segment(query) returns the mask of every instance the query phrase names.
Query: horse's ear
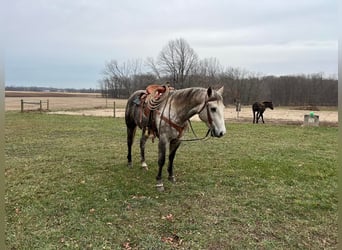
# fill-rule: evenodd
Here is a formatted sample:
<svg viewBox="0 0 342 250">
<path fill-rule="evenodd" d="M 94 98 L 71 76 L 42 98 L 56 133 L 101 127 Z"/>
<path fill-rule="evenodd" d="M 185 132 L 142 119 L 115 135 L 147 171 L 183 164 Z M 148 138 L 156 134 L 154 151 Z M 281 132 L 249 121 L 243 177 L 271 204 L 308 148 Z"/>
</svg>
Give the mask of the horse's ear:
<svg viewBox="0 0 342 250">
<path fill-rule="evenodd" d="M 223 86 L 217 90 L 218 93 L 222 96 L 223 96 L 224 88 L 224 86 Z"/>
<path fill-rule="evenodd" d="M 210 86 L 207 90 L 207 94 L 209 98 L 212 96 L 212 89 Z"/>
</svg>

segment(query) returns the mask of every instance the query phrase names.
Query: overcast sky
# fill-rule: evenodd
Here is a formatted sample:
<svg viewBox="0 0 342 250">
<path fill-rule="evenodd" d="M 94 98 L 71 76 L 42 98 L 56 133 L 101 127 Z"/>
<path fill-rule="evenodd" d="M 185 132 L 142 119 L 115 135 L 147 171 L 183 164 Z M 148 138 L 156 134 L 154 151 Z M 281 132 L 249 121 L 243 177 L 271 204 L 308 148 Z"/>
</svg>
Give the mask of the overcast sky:
<svg viewBox="0 0 342 250">
<path fill-rule="evenodd" d="M 6 86 L 44 86 L 48 87 L 97 88 L 104 64 L 112 59 L 122 62 L 132 59 L 145 59 L 149 57 L 157 58 L 158 54 L 169 41 L 181 38 L 185 39 L 201 59 L 213 57 L 217 58 L 223 66 L 241 68 L 255 73 L 279 75 L 323 72 L 326 76 L 337 75 L 338 27 L 337 0 L 161 0 L 30 0 L 12 0 L 2 2 L 0 10 L 1 36 L 4 49 Z"/>
</svg>

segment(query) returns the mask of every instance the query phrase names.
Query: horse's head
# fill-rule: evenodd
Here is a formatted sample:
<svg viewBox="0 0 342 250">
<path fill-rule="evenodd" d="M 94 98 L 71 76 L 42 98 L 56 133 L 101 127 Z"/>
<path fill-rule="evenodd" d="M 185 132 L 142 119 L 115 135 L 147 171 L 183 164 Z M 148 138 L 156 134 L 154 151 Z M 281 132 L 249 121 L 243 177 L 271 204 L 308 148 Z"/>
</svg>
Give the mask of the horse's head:
<svg viewBox="0 0 342 250">
<path fill-rule="evenodd" d="M 272 111 L 274 109 L 272 101 L 266 101 L 262 103 L 264 104 L 266 108 L 270 108 Z"/>
<path fill-rule="evenodd" d="M 210 86 L 207 90 L 205 101 L 204 105 L 202 109 L 199 113 L 199 117 L 202 121 L 206 123 L 208 127 L 211 131 L 211 135 L 217 137 L 222 137 L 226 132 L 225 122 L 224 117 L 224 109 L 223 96 L 222 98 L 223 92 L 223 87 L 222 87 L 218 90 L 213 90 Z"/>
</svg>

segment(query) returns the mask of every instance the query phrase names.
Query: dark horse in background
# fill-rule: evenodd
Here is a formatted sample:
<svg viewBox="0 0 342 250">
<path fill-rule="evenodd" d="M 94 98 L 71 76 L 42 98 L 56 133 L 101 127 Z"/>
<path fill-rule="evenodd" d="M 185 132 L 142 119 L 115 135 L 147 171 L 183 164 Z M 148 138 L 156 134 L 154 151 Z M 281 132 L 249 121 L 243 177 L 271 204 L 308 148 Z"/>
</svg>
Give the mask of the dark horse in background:
<svg viewBox="0 0 342 250">
<path fill-rule="evenodd" d="M 222 95 L 223 93 L 223 87 L 218 90 L 210 88 L 191 88 L 175 90 L 167 86 L 159 85 L 149 85 L 146 90 L 139 90 L 132 94 L 127 103 L 125 114 L 125 119 L 127 128 L 128 166 L 132 168 L 132 146 L 135 133 L 137 126 L 142 130 L 142 135 L 140 141 L 140 145 L 141 167 L 148 168 L 145 159 L 145 143 L 150 136 L 159 138 L 158 149 L 158 163 L 159 169 L 157 177 L 157 188 L 160 192 L 164 190 L 162 179 L 162 169 L 165 163 L 167 150 L 169 151 L 168 160 L 168 171 L 169 175 L 168 179 L 172 182 L 176 180 L 173 174 L 173 163 L 176 152 L 181 143 L 181 139 L 188 126 L 188 120 L 193 116 L 198 114 L 200 119 L 205 122 L 214 137 L 222 137 L 226 132 L 224 117 L 224 107 Z"/>
<path fill-rule="evenodd" d="M 261 118 L 263 123 L 264 123 L 263 114 L 266 108 L 269 108 L 273 110 L 273 103 L 270 101 L 265 101 L 261 103 L 257 102 L 256 102 L 252 105 L 253 117 L 253 123 L 258 123 L 259 119 Z"/>
</svg>

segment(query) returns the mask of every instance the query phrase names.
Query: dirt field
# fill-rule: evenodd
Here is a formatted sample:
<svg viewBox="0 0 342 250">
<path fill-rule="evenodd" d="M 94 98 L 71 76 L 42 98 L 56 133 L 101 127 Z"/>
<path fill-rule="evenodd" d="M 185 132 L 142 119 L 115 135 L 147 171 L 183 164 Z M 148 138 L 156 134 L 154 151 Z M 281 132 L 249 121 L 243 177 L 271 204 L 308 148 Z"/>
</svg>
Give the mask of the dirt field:
<svg viewBox="0 0 342 250">
<path fill-rule="evenodd" d="M 24 92 L 6 91 L 5 104 L 5 111 L 17 110 L 21 110 L 21 100 L 24 100 L 24 102 L 37 102 L 41 101 L 45 102 L 49 99 L 49 110 L 52 111 L 75 110 L 86 109 L 97 109 L 102 108 L 102 109 L 107 107 L 113 109 L 114 101 L 117 108 L 124 108 L 126 104 L 126 100 L 107 98 L 109 99 L 99 97 L 99 94 L 70 93 L 66 93 L 40 92 Z M 29 110 L 38 109 L 40 105 L 24 104 L 24 110 Z M 47 105 L 43 104 L 43 109 L 45 109 Z"/>
<path fill-rule="evenodd" d="M 113 109 L 115 101 L 115 117 L 124 117 L 124 109 L 126 104 L 126 100 L 116 99 L 107 99 L 99 97 L 98 94 L 71 94 L 57 95 L 54 93 L 41 93 L 27 94 L 27 92 L 6 93 L 5 104 L 5 111 L 20 111 L 21 105 L 21 99 L 32 102 L 41 100 L 44 101 L 49 100 L 49 107 L 50 113 L 57 114 L 83 115 L 98 116 L 114 116 L 114 111 Z M 303 124 L 304 115 L 309 113 L 311 111 L 295 109 L 292 107 L 275 107 L 274 111 L 267 109 L 264 114 L 264 119 L 266 123 Z M 225 117 L 228 122 L 252 122 L 252 112 L 250 106 L 244 106 L 242 107 L 238 117 L 234 106 L 228 106 L 225 110 Z M 338 122 L 338 114 L 337 107 L 328 108 L 326 107 L 320 107 L 320 111 L 314 111 L 315 115 L 319 115 L 319 120 L 321 125 L 337 126 Z M 24 104 L 24 110 L 37 110 L 40 105 Z M 46 104 L 43 104 L 43 109 L 46 109 Z M 198 119 L 196 116 L 194 119 Z"/>
</svg>

